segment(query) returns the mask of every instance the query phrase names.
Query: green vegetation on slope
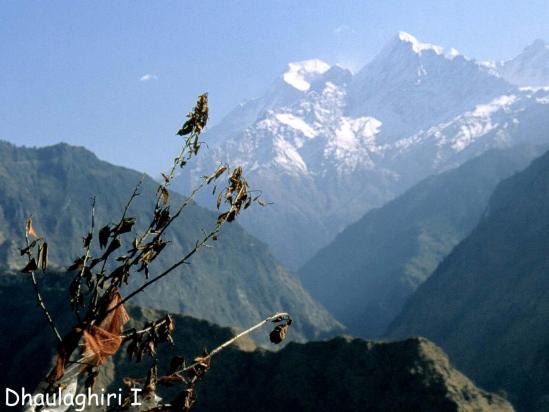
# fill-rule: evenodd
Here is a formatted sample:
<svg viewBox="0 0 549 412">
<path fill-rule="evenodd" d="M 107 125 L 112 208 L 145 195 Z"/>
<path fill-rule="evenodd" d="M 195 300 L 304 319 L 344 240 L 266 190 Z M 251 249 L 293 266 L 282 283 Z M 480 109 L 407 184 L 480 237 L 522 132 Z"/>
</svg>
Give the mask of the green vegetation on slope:
<svg viewBox="0 0 549 412">
<path fill-rule="evenodd" d="M 522 146 L 511 149 L 490 151 L 455 169 L 426 179 L 383 207 L 371 211 L 357 222 L 347 228 L 329 245 L 317 253 L 315 257 L 302 267 L 299 274 L 306 289 L 355 335 L 366 337 L 380 336 L 401 309 L 406 300 L 421 283 L 434 271 L 441 260 L 474 228 L 488 203 L 488 199 L 498 182 L 525 167 L 536 155 L 541 154 L 539 148 Z"/>
<path fill-rule="evenodd" d="M 401 337 L 419 334 L 433 340 L 447 351 L 454 363 L 481 385 L 491 390 L 505 389 L 520 411 L 549 411 L 548 391 L 549 373 L 549 219 L 549 152 L 521 172 L 500 183 L 491 198 L 486 213 L 477 227 L 440 265 L 433 275 L 417 290 L 389 329 L 389 337 Z"/>
<path fill-rule="evenodd" d="M 0 266 L 19 269 L 25 264 L 18 251 L 24 243 L 23 237 L 24 223 L 27 216 L 32 214 L 35 228 L 39 235 L 45 235 L 49 243 L 50 264 L 66 268 L 74 259 L 82 254 L 82 236 L 89 230 L 91 195 L 97 198 L 97 227 L 118 220 L 122 209 L 137 182 L 142 178 L 140 173 L 100 161 L 90 152 L 84 149 L 63 144 L 38 149 L 22 148 L 0 141 Z M 341 327 L 326 310 L 313 300 L 296 279 L 275 261 L 264 244 L 248 234 L 237 224 L 226 225 L 214 248 L 203 250 L 194 256 L 190 265 L 186 265 L 141 294 L 132 302 L 141 305 L 190 315 L 228 326 L 243 327 L 274 312 L 285 311 L 291 313 L 295 321 L 295 338 L 299 340 L 316 337 L 340 331 Z M 201 228 L 209 229 L 215 224 L 216 214 L 196 205 L 192 204 L 166 233 L 171 243 L 151 267 L 152 272 L 164 268 L 184 255 L 202 235 Z M 141 189 L 142 194 L 131 207 L 129 215 L 138 218 L 137 230 L 150 221 L 157 184 L 146 176 Z M 184 198 L 172 192 L 171 198 L 172 204 L 179 204 Z"/>
</svg>

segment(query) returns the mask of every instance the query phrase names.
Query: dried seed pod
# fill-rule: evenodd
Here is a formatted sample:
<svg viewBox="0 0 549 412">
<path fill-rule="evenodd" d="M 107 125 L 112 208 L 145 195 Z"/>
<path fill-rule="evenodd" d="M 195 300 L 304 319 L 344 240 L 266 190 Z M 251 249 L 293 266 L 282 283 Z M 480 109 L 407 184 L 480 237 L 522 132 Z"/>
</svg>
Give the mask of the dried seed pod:
<svg viewBox="0 0 549 412">
<path fill-rule="evenodd" d="M 269 336 L 271 342 L 275 344 L 279 344 L 280 343 L 285 339 L 289 325 L 288 323 L 284 323 L 286 324 L 276 326 Z"/>
</svg>

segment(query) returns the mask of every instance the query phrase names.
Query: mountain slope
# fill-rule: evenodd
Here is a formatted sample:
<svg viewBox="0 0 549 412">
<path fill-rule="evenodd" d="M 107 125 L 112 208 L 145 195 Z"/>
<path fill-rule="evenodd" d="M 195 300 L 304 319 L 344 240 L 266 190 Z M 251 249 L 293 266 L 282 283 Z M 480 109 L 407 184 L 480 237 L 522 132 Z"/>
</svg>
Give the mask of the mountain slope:
<svg viewBox="0 0 549 412">
<path fill-rule="evenodd" d="M 532 147 L 519 147 L 507 150 L 491 150 L 457 168 L 426 179 L 381 208 L 373 210 L 339 234 L 334 241 L 320 251 L 300 269 L 299 275 L 306 289 L 357 336 L 374 337 L 382 335 L 389 324 L 400 311 L 405 301 L 422 282 L 433 272 L 440 261 L 474 228 L 487 205 L 489 197 L 499 181 L 522 169 L 537 155 L 541 154 L 541 149 Z"/>
<path fill-rule="evenodd" d="M 410 299 L 389 330 L 389 337 L 399 337 L 420 334 L 433 340 L 447 350 L 452 360 L 481 385 L 490 389 L 504 388 L 519 408 L 526 411 L 548 410 L 547 396 L 549 331 L 546 326 L 549 321 L 549 245 L 547 241 L 549 230 L 549 153 L 534 161 L 526 170 L 502 182 L 491 197 L 486 214 L 470 236 L 460 243 Z"/>
<path fill-rule="evenodd" d="M 502 77 L 511 83 L 519 86 L 538 87 L 549 86 L 549 43 L 539 39 L 524 49 L 523 52 L 514 58 L 496 65 L 496 69 L 498 70 Z"/>
<path fill-rule="evenodd" d="M 423 338 L 387 343 L 341 337 L 327 341 L 304 344 L 291 343 L 276 353 L 263 350 L 254 351 L 249 342 L 243 342 L 237 347 L 228 348 L 213 359 L 212 366 L 198 387 L 198 401 L 192 410 L 205 411 L 235 410 L 242 411 L 357 411 L 361 410 L 390 412 L 405 411 L 444 412 L 448 411 L 511 412 L 513 407 L 500 397 L 477 388 L 470 380 L 451 366 L 442 350 Z M 42 314 L 33 306 L 32 289 L 22 277 L 7 284 L 5 276 L 1 281 L 0 294 L 3 304 L 0 310 L 0 333 L 12 338 L 0 340 L 0 386 L 33 388 L 41 377 L 47 372 L 53 353 L 48 329 L 43 327 Z M 173 355 L 182 355 L 189 359 L 202 352 L 204 347 L 211 349 L 231 336 L 232 330 L 190 318 L 175 315 L 174 346 L 160 345 L 158 353 L 160 359 L 159 372 L 164 372 Z M 146 360 L 139 364 L 128 362 L 126 352 L 122 350 L 101 369 L 96 388 L 108 388 L 107 393 L 117 393 L 122 378 L 145 376 L 150 363 Z M 128 327 L 143 325 L 147 320 L 162 318 L 164 313 L 134 307 L 129 310 L 133 321 Z M 55 300 L 59 298 L 52 278 L 48 278 L 43 286 L 47 300 L 56 308 Z M 171 399 L 176 389 L 159 387 L 159 393 L 167 399 Z M 265 329 L 255 334 L 269 333 Z"/>
<path fill-rule="evenodd" d="M 19 255 L 25 218 L 32 213 L 37 234 L 46 236 L 50 246 L 50 260 L 53 265 L 67 267 L 73 259 L 81 255 L 82 236 L 89 230 L 90 196 L 97 196 L 97 228 L 116 220 L 141 175 L 137 172 L 108 164 L 99 160 L 91 152 L 63 144 L 39 149 L 22 148 L 0 142 L 0 264 L 13 268 L 22 268 L 24 259 Z M 184 267 L 136 297 L 133 302 L 147 306 L 187 314 L 217 322 L 223 325 L 242 327 L 273 312 L 282 310 L 290 312 L 296 319 L 296 339 L 310 338 L 341 329 L 339 324 L 305 292 L 297 280 L 272 257 L 264 244 L 248 234 L 237 224 L 229 224 L 224 230 L 214 248 L 202 250 Z M 214 213 L 193 204 L 188 207 L 182 216 L 166 234 L 171 243 L 151 269 L 157 271 L 176 261 L 194 246 L 194 242 L 202 236 L 201 228 L 210 229 L 217 219 Z M 129 211 L 130 216 L 136 217 L 140 228 L 149 221 L 157 186 L 149 177 L 144 178 L 140 196 Z M 184 199 L 174 193 L 171 197 L 172 204 L 178 204 Z M 141 283 L 141 278 L 135 280 L 131 287 Z"/>
<path fill-rule="evenodd" d="M 466 112 L 446 122 L 434 125 L 428 129 L 396 142 L 391 157 L 388 161 L 392 168 L 400 172 L 405 180 L 407 174 L 414 176 L 427 176 L 435 172 L 455 167 L 491 148 L 497 147 L 504 148 L 519 144 L 545 144 L 548 140 L 546 132 L 549 122 L 549 90 L 522 89 L 475 106 L 472 110 Z"/>
<path fill-rule="evenodd" d="M 491 70 L 453 51 L 445 52 L 440 47 L 421 43 L 407 33 L 399 33 L 378 55 L 355 76 L 345 69 L 315 60 L 291 64 L 263 97 L 243 104 L 206 135 L 212 150 L 189 172 L 180 176 L 177 187 L 182 193 L 188 192 L 202 175 L 219 161 L 246 165 L 252 186 L 265 191 L 273 204 L 260 214 L 252 210 L 240 221 L 245 228 L 268 243 L 275 256 L 292 269 L 296 269 L 349 224 L 374 207 L 378 207 L 434 171 L 415 157 L 422 157 L 415 152 L 407 152 L 404 159 L 395 159 L 403 150 L 403 140 L 434 124 L 450 120 L 481 103 L 511 92 L 516 89 Z M 277 225 L 266 224 L 275 221 Z"/>
<path fill-rule="evenodd" d="M 366 114 L 378 118 L 384 125 L 383 142 L 391 142 L 458 115 L 480 103 L 509 92 L 513 87 L 489 69 L 462 55 L 455 49 L 446 50 L 440 46 L 420 42 L 414 36 L 400 31 L 384 48 L 381 52 L 354 77 L 350 89 L 350 113 L 361 116 Z"/>
</svg>

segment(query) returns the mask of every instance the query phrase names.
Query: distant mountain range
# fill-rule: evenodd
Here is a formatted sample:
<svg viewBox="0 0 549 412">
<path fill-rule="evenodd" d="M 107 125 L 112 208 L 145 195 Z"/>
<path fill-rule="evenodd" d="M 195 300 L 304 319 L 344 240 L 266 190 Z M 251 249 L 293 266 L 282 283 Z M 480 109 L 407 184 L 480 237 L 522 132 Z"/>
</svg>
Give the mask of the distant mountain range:
<svg viewBox="0 0 549 412">
<path fill-rule="evenodd" d="M 428 280 L 419 287 L 389 329 L 388 336 L 394 338 L 419 334 L 433 340 L 447 350 L 452 360 L 478 383 L 487 389 L 503 388 L 509 394 L 509 398 L 521 411 L 549 411 L 549 392 L 547 388 L 549 377 L 549 260 L 549 152 L 521 172 L 505 180 L 498 185 L 478 226 L 442 262 Z"/>
<path fill-rule="evenodd" d="M 123 207 L 136 184 L 142 177 L 140 173 L 101 161 L 92 153 L 82 148 L 63 144 L 37 149 L 19 147 L 0 141 L 0 266 L 5 271 L 22 269 L 24 262 L 19 251 L 23 245 L 24 222 L 27 216 L 32 215 L 36 232 L 49 240 L 50 265 L 65 270 L 75 258 L 83 255 L 82 238 L 89 229 L 90 222 L 91 196 L 96 196 L 96 229 L 118 220 Z M 135 298 L 134 303 L 206 319 L 226 326 L 243 327 L 274 312 L 285 311 L 291 313 L 295 320 L 294 339 L 301 340 L 334 334 L 342 330 L 341 325 L 302 288 L 301 284 L 272 257 L 264 244 L 244 231 L 237 223 L 227 225 L 211 249 L 201 250 L 190 263 Z M 201 229 L 212 228 L 218 215 L 192 203 L 166 234 L 166 239 L 172 241 L 151 268 L 153 273 L 170 265 L 186 253 L 202 235 Z M 157 185 L 152 179 L 144 177 L 140 195 L 130 209 L 129 216 L 137 218 L 136 229 L 143 229 L 152 213 Z M 143 281 L 144 276 L 138 272 L 128 289 L 134 288 Z M 170 198 L 173 205 L 184 201 L 182 196 L 172 193 Z M 91 251 L 98 254 L 98 247 Z"/>
<path fill-rule="evenodd" d="M 393 319 L 397 316 L 405 302 L 420 284 L 426 280 L 450 251 L 474 229 L 485 210 L 493 190 L 500 181 L 525 168 L 533 158 L 542 153 L 541 147 L 522 146 L 504 150 L 490 150 L 455 169 L 427 178 L 382 207 L 369 212 L 357 222 L 350 225 L 327 246 L 319 251 L 299 272 L 303 284 L 312 295 L 349 328 L 349 332 L 355 335 L 369 338 L 382 336 Z"/>
<path fill-rule="evenodd" d="M 547 139 L 540 131 L 549 127 L 549 89 L 517 87 L 533 82 L 532 86 L 549 85 L 544 74 L 549 63 L 545 44 L 536 42 L 515 59 L 501 63 L 481 63 L 463 56 L 455 50 L 420 42 L 409 34 L 401 32 L 391 39 L 376 57 L 356 74 L 318 60 L 291 63 L 262 97 L 244 102 L 204 135 L 212 150 L 196 166 L 180 176 L 176 188 L 186 194 L 199 177 L 210 171 L 219 160 L 243 165 L 249 170 L 251 185 L 264 191 L 273 203 L 266 211 L 252 211 L 240 221 L 251 233 L 268 243 L 275 256 L 292 269 L 297 269 L 348 225 L 361 217 L 369 210 L 382 205 L 429 175 L 457 166 L 490 148 L 511 146 L 517 143 L 536 143 Z M 201 204 L 206 205 L 205 199 L 198 198 Z"/>
<path fill-rule="evenodd" d="M 511 83 L 519 86 L 534 87 L 547 87 L 549 84 L 549 44 L 541 39 L 537 39 L 533 44 L 525 48 L 523 52 L 511 60 L 495 63 L 494 66 L 501 76 Z"/>
<path fill-rule="evenodd" d="M 396 412 L 405 411 L 442 412 L 450 411 L 513 412 L 513 407 L 500 396 L 478 389 L 468 378 L 452 367 L 443 351 L 424 338 L 414 338 L 392 343 L 365 341 L 348 337 L 340 337 L 331 340 L 304 344 L 291 343 L 279 351 L 254 350 L 253 343 L 246 339 L 214 357 L 211 368 L 198 386 L 198 401 L 192 410 L 201 411 L 236 410 L 241 411 L 350 411 Z M 22 275 L 12 279 L 0 278 L 0 298 L 2 302 L 0 321 L 0 331 L 5 338 L 0 341 L 0 387 L 18 388 L 24 386 L 29 392 L 47 372 L 52 360 L 54 346 L 49 344 L 51 337 L 40 312 L 35 308 L 32 287 Z M 232 330 L 185 316 L 175 315 L 174 346 L 162 345 L 158 347 L 159 373 L 165 373 L 172 357 L 176 355 L 191 359 L 205 349 L 211 349 L 226 340 L 233 334 Z M 124 377 L 144 377 L 151 362 L 147 359 L 138 364 L 129 361 L 125 350 L 120 350 L 107 364 L 101 367 L 96 388 L 107 388 L 108 393 L 116 393 Z M 56 318 L 64 303 L 57 289 L 61 279 L 49 276 L 41 283 L 45 298 L 55 311 Z M 129 310 L 132 320 L 128 327 L 140 327 L 149 320 L 162 318 L 166 313 L 133 307 Z M 167 399 L 173 399 L 178 387 L 165 388 L 159 386 L 158 393 Z M 255 333 L 255 338 L 270 331 L 266 328 Z M 66 327 L 68 319 L 62 319 L 61 325 Z"/>
</svg>

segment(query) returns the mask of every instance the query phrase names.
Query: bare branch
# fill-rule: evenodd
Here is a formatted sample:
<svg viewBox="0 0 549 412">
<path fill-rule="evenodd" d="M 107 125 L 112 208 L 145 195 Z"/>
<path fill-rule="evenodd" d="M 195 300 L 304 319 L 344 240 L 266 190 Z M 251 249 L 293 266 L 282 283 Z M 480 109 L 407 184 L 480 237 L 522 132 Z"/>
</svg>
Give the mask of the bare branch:
<svg viewBox="0 0 549 412">
<path fill-rule="evenodd" d="M 41 309 L 44 315 L 58 342 L 62 342 L 61 336 L 55 324 L 51 315 L 46 306 L 39 290 L 34 269 L 30 271 L 32 283 L 38 305 Z M 33 234 L 34 230 L 32 230 L 32 221 L 30 216 L 27 221 L 25 233 L 25 237 L 26 245 L 25 253 L 27 256 L 29 264 L 35 259 L 32 256 L 32 249 L 31 244 L 29 240 L 29 234 Z"/>
</svg>

